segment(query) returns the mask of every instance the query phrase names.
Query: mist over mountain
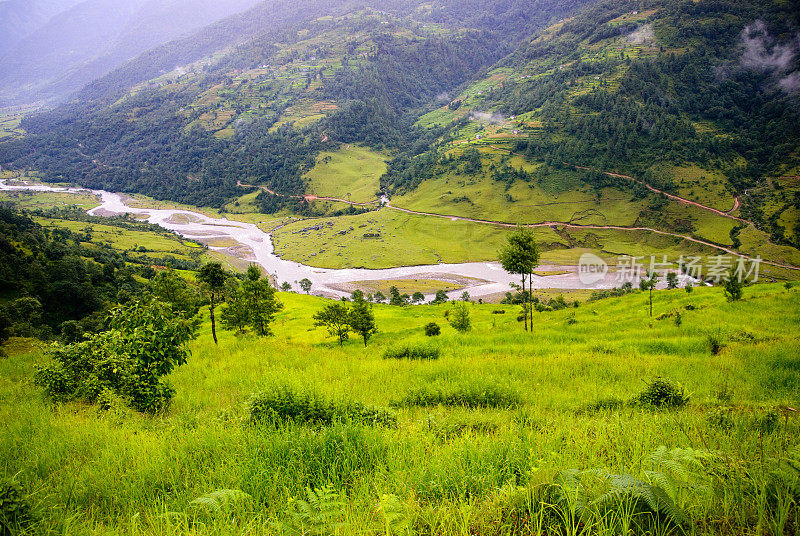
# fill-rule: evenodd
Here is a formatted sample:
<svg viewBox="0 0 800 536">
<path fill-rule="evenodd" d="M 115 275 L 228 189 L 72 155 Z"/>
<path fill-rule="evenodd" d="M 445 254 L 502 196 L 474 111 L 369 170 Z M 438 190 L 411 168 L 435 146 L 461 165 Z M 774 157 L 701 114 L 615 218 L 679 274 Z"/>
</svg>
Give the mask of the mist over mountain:
<svg viewBox="0 0 800 536">
<path fill-rule="evenodd" d="M 5 52 L 23 39 L 43 26 L 54 16 L 78 4 L 82 0 L 1 0 L 0 5 L 0 57 L 4 56 Z"/>
<path fill-rule="evenodd" d="M 110 0 L 85 0 L 79 3 L 65 1 L 39 6 L 36 2 L 24 8 L 16 5 L 16 0 L 12 0 L 16 18 L 28 17 L 34 30 L 15 41 L 10 41 L 0 61 L 0 105 L 25 104 L 37 101 L 57 101 L 143 52 L 220 19 L 244 10 L 255 4 L 257 0 L 233 0 L 222 2 L 215 0 L 130 0 L 121 3 Z M 45 17 L 36 13 L 55 13 L 46 23 L 34 26 L 33 20 L 39 20 Z M 59 12 L 58 5 L 68 8 Z"/>
</svg>

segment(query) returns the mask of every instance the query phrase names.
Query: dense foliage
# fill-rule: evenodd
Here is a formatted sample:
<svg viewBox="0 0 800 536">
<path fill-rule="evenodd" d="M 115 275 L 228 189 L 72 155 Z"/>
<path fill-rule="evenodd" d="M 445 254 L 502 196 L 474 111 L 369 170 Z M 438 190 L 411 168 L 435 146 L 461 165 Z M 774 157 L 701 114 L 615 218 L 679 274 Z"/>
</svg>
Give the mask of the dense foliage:
<svg viewBox="0 0 800 536">
<path fill-rule="evenodd" d="M 86 341 L 65 345 L 55 344 L 50 354 L 54 363 L 37 368 L 35 383 L 42 386 L 49 397 L 55 401 L 81 400 L 91 402 L 99 401 L 108 404 L 117 396 L 138 411 L 155 412 L 167 407 L 175 391 L 163 378 L 176 367 L 185 363 L 189 353 L 185 344 L 195 337 L 192 322 L 175 313 L 169 305 L 153 300 L 149 302 L 135 301 L 128 305 L 115 308 L 109 314 L 107 319 L 109 330 L 91 336 Z"/>
<path fill-rule="evenodd" d="M 91 314 L 101 310 L 106 303 L 124 299 L 137 293 L 141 286 L 134 278 L 135 271 L 128 267 L 124 258 L 114 250 L 87 247 L 84 243 L 88 241 L 85 234 L 62 228 L 46 229 L 32 220 L 26 213 L 0 205 L 0 294 L 7 302 L 4 308 L 13 324 L 12 333 L 24 336 L 38 335 L 46 337 L 57 331 L 63 322 L 84 320 L 87 328 L 97 323 L 97 319 L 88 318 Z"/>
</svg>

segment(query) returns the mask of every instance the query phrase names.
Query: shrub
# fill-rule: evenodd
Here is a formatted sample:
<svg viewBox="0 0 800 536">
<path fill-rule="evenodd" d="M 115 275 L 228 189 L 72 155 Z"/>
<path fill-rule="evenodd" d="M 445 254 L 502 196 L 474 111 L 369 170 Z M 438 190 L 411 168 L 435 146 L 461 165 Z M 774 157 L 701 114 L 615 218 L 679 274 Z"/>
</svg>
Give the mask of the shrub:
<svg viewBox="0 0 800 536">
<path fill-rule="evenodd" d="M 420 406 L 425 407 L 441 405 L 446 406 L 460 406 L 470 408 L 505 408 L 518 406 L 520 402 L 520 396 L 508 387 L 497 385 L 485 385 L 477 383 L 472 383 L 454 386 L 448 388 L 425 386 L 409 390 L 405 397 L 396 405 L 405 406 Z"/>
<path fill-rule="evenodd" d="M 424 360 L 438 359 L 440 354 L 439 348 L 424 344 L 405 344 L 405 345 L 388 348 L 383 355 L 383 359 L 401 359 Z"/>
<path fill-rule="evenodd" d="M 320 425 L 329 425 L 339 421 L 345 421 L 371 425 L 393 427 L 397 425 L 397 418 L 393 410 L 365 405 L 357 402 L 336 402 L 324 399 L 313 393 L 305 392 L 298 393 L 285 385 L 267 392 L 253 393 L 247 405 L 250 424 L 277 424 L 288 421 L 305 424 Z"/>
<path fill-rule="evenodd" d="M 506 311 L 503 309 L 495 309 L 497 310 L 493 310 L 491 314 L 496 314 L 494 315 L 501 314 L 506 314 Z"/>
<path fill-rule="evenodd" d="M 20 485 L 16 481 L 10 480 L 0 482 L 0 536 L 10 536 L 24 533 L 34 522 L 34 518 L 31 507 Z"/>
<path fill-rule="evenodd" d="M 437 336 L 441 334 L 441 329 L 438 324 L 434 322 L 429 322 L 425 327 L 425 335 L 430 337 L 431 336 Z"/>
<path fill-rule="evenodd" d="M 68 345 L 54 344 L 50 353 L 54 363 L 37 368 L 33 382 L 45 389 L 47 396 L 55 401 L 83 400 L 94 403 L 105 389 L 122 398 L 138 411 L 155 412 L 167 407 L 174 393 L 172 387 L 161 379 L 176 367 L 185 363 L 189 353 L 184 345 L 195 336 L 193 324 L 164 303 L 154 300 L 148 302 L 135 302 L 112 310 L 108 316 L 109 331 L 93 335 L 86 341 Z"/>
<path fill-rule="evenodd" d="M 471 329 L 471 323 L 469 310 L 466 304 L 462 302 L 455 305 L 453 309 L 452 319 L 450 317 L 450 323 L 454 329 L 461 333 L 465 333 Z"/>
<path fill-rule="evenodd" d="M 707 334 L 707 340 L 710 350 L 713 355 L 718 355 L 726 345 L 725 338 L 724 334 L 718 329 L 717 331 Z"/>
<path fill-rule="evenodd" d="M 707 418 L 709 425 L 715 428 L 725 431 L 731 430 L 734 426 L 734 422 L 732 418 L 730 408 L 720 407 L 714 409 L 709 412 Z"/>
<path fill-rule="evenodd" d="M 689 398 L 681 385 L 666 378 L 657 377 L 647 384 L 647 387 L 634 398 L 634 402 L 643 406 L 649 406 L 657 408 L 671 408 L 680 407 L 684 405 L 688 402 Z"/>
</svg>

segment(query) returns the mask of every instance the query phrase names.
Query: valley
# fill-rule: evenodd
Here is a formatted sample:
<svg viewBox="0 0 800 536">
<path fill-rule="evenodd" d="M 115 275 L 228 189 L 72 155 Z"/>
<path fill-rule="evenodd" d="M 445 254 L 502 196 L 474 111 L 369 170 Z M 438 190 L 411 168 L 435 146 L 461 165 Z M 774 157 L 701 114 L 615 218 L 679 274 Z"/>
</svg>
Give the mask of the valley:
<svg viewBox="0 0 800 536">
<path fill-rule="evenodd" d="M 800 110 L 800 3 L 796 0 L 232 0 L 136 0 L 119 6 L 109 0 L 1 1 L 0 56 L 0 536 L 797 536 L 800 532 Z"/>
</svg>

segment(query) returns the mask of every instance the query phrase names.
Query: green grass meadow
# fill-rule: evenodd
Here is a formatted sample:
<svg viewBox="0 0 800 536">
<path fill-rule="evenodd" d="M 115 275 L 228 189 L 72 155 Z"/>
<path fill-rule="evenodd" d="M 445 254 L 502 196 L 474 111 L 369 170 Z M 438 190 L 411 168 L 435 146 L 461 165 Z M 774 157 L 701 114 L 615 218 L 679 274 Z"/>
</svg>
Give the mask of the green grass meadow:
<svg viewBox="0 0 800 536">
<path fill-rule="evenodd" d="M 798 418 L 778 408 L 800 403 L 800 293 L 775 283 L 747 287 L 743 301 L 728 304 L 717 287 L 655 292 L 653 318 L 648 317 L 645 292 L 581 304 L 579 308 L 535 314 L 533 333 L 525 333 L 516 319 L 518 306 L 468 304 L 474 329 L 463 336 L 449 326 L 444 315 L 451 305 L 405 307 L 375 306 L 379 332 L 366 348 L 354 337 L 341 348 L 310 318 L 326 301 L 305 295 L 279 294 L 286 307 L 276 318 L 272 339 L 239 338 L 225 331 L 215 347 L 205 322 L 189 362 L 169 377 L 177 393 L 169 412 L 149 418 L 114 405 L 110 411 L 77 404 L 50 406 L 31 382 L 35 364 L 44 362 L 43 347 L 14 338 L 0 362 L 0 452 L 2 477 L 17 480 L 35 511 L 34 534 L 151 535 L 182 534 L 415 534 L 433 535 L 588 534 L 796 534 L 799 518 L 796 492 L 772 485 L 781 460 L 797 460 Z M 652 482 L 689 453 L 703 460 L 672 481 L 671 497 L 688 518 L 680 529 L 665 518 L 645 530 L 634 530 L 640 515 L 623 509 L 586 517 L 581 514 L 581 492 L 592 487 L 588 475 L 615 474 Z M 327 400 L 396 408 L 397 427 L 377 427 L 351 422 L 309 426 L 301 422 L 249 425 L 246 404 L 253 392 L 271 392 L 280 386 Z M 625 404 L 658 375 L 681 383 L 691 398 L 681 409 L 658 410 Z M 404 344 L 434 346 L 440 359 L 414 361 L 382 358 L 386 350 Z M 476 404 L 448 405 L 447 393 L 466 393 Z M 337 499 L 309 500 L 306 488 L 338 493 Z M 442 325 L 442 336 L 426 339 L 422 327 L 432 321 Z M 548 507 L 546 491 L 560 490 L 567 500 Z M 193 501 L 217 490 L 233 490 L 216 495 L 234 499 Z M 725 344 L 716 356 L 709 349 L 710 334 Z M 446 403 L 419 406 L 420 393 Z M 568 475 L 584 475 L 581 487 Z M 675 323 L 675 311 L 681 311 L 682 325 Z"/>
<path fill-rule="evenodd" d="M 318 156 L 315 167 L 308 172 L 305 177 L 308 182 L 307 193 L 323 197 L 334 197 L 349 200 L 355 202 L 368 202 L 373 201 L 377 198 L 376 194 L 380 189 L 379 179 L 386 171 L 385 156 L 369 149 L 353 145 L 347 145 L 335 152 L 323 152 Z"/>
</svg>

